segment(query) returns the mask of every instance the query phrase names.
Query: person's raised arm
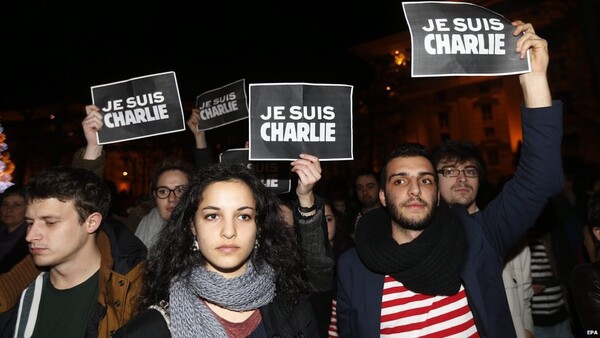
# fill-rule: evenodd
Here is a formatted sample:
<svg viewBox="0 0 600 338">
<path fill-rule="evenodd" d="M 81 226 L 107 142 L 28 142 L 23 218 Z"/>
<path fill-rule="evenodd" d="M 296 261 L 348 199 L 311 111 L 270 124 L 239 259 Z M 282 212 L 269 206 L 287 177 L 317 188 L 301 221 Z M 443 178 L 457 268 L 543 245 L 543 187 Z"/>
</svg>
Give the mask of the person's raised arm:
<svg viewBox="0 0 600 338">
<path fill-rule="evenodd" d="M 92 171 L 97 175 L 102 178 L 104 177 L 105 155 L 104 157 L 103 146 L 98 144 L 96 134 L 103 126 L 103 116 L 98 106 L 94 105 L 87 105 L 85 108 L 86 116 L 82 122 L 82 127 L 86 141 L 86 146 L 76 151 L 73 157 L 72 164 L 73 167 L 85 168 Z"/>
<path fill-rule="evenodd" d="M 564 179 L 561 152 L 561 142 L 563 133 L 562 102 L 558 100 L 552 100 L 547 77 L 549 58 L 547 41 L 539 37 L 531 24 L 516 21 L 512 24 L 515 26 L 514 34 L 520 36 L 514 50 L 524 59 L 529 50 L 531 65 L 531 72 L 519 76 L 523 94 L 524 103 L 521 108 L 522 147 L 519 156 L 517 168 L 512 178 L 505 183 L 500 192 L 486 207 L 484 211 L 488 220 L 484 229 L 489 238 L 496 238 L 488 241 L 501 255 L 505 255 L 521 236 L 534 225 L 542 210 L 550 198 L 562 190 Z"/>
<path fill-rule="evenodd" d="M 292 172 L 296 173 L 298 177 L 298 182 L 296 192 L 300 208 L 312 208 L 315 204 L 315 198 L 313 190 L 316 184 L 321 178 L 321 169 L 319 160 L 317 157 L 307 154 L 300 154 L 300 159 L 292 162 Z"/>
<path fill-rule="evenodd" d="M 200 120 L 199 109 L 192 109 L 192 113 L 189 118 L 186 122 L 188 127 L 194 136 L 195 143 L 196 145 L 196 149 L 203 149 L 207 148 L 207 144 L 205 132 L 197 129 L 200 124 L 201 118 Z"/>
<path fill-rule="evenodd" d="M 512 23 L 515 28 L 513 35 L 520 36 L 515 51 L 520 54 L 521 59 L 526 59 L 528 50 L 530 52 L 531 72 L 519 75 L 519 78 L 523 93 L 524 105 L 529 108 L 533 108 L 548 107 L 552 105 L 552 100 L 547 77 L 547 70 L 549 62 L 548 43 L 536 34 L 532 25 L 521 21 L 516 21 Z"/>
<path fill-rule="evenodd" d="M 296 193 L 298 200 L 294 202 L 294 223 L 300 246 L 306 263 L 308 267 L 307 276 L 313 291 L 318 292 L 328 291 L 333 288 L 335 263 L 328 240 L 327 227 L 324 215 L 324 201 L 314 193 L 315 186 L 321 178 L 321 167 L 318 157 L 307 154 L 300 154 L 300 159 L 291 162 L 292 172 L 297 174 L 298 178 Z"/>
<path fill-rule="evenodd" d="M 211 149 L 208 147 L 208 143 L 206 139 L 205 131 L 201 130 L 198 130 L 199 125 L 201 124 L 200 111 L 194 108 L 190 116 L 186 122 L 189 129 L 192 134 L 193 134 L 195 142 L 194 158 L 195 164 L 197 169 L 205 167 L 213 163 L 214 162 Z"/>
<path fill-rule="evenodd" d="M 94 160 L 101 156 L 102 152 L 103 146 L 98 144 L 96 134 L 103 126 L 103 117 L 100 111 L 100 108 L 95 105 L 88 105 L 85 107 L 86 115 L 82 123 L 83 132 L 87 142 L 85 150 L 83 155 L 83 159 L 90 160 Z"/>
</svg>

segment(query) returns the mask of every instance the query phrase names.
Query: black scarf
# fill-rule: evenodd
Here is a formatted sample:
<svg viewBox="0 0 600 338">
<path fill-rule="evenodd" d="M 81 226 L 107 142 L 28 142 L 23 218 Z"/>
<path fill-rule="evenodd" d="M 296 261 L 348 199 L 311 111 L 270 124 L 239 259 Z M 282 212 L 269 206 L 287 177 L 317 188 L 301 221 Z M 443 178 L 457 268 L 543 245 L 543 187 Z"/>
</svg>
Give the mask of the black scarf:
<svg viewBox="0 0 600 338">
<path fill-rule="evenodd" d="M 366 267 L 377 273 L 390 275 L 410 290 L 416 293 L 432 295 L 453 295 L 459 291 L 461 283 L 460 274 L 466 251 L 466 237 L 458 217 L 444 202 L 437 209 L 431 223 L 420 235 L 411 242 L 400 245 L 392 238 L 391 231 L 392 223 L 386 209 L 382 208 L 369 212 L 360 219 L 356 231 L 356 246 L 358 254 Z"/>
</svg>

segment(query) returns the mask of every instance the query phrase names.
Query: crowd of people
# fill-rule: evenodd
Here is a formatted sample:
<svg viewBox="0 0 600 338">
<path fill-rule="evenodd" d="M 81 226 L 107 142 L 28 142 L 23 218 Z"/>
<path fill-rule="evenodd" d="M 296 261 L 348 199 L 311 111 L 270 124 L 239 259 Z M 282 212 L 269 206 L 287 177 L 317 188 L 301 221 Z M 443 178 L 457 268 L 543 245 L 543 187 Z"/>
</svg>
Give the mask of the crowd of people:
<svg viewBox="0 0 600 338">
<path fill-rule="evenodd" d="M 74 153 L 72 165 L 48 168 L 23 185 L 10 186 L 0 197 L 0 337 L 422 337 L 577 337 L 600 332 L 600 242 L 599 191 L 575 202 L 561 156 L 562 103 L 552 99 L 547 78 L 549 59 L 547 41 L 536 35 L 532 25 L 516 20 L 514 36 L 520 36 L 515 49 L 521 58 L 531 56 L 531 72 L 519 75 L 523 96 L 522 115 L 523 143 L 515 173 L 484 206 L 477 201 L 486 175 L 486 164 L 476 144 L 468 140 L 449 140 L 430 149 L 419 143 L 401 143 L 386 157 L 380 173 L 368 168 L 357 172 L 352 182 L 356 208 L 340 208 L 337 194 L 323 190 L 321 160 L 311 154 L 300 154 L 291 164 L 294 190 L 284 197 L 265 186 L 253 170 L 242 164 L 215 162 L 195 108 L 186 122 L 195 139 L 194 159 L 167 158 L 155 168 L 150 184 L 149 199 L 154 203 L 141 215 L 117 215 L 112 212 L 113 196 L 104 179 L 105 151 L 94 136 L 104 125 L 99 107 L 88 104 L 82 124 L 87 146 Z"/>
</svg>

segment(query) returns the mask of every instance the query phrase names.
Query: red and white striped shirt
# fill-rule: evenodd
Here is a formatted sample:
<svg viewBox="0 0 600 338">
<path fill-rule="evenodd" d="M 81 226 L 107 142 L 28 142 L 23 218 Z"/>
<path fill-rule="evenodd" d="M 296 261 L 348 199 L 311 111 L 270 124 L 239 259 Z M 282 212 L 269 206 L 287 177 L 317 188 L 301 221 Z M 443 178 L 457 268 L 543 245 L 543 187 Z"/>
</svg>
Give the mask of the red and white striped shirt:
<svg viewBox="0 0 600 338">
<path fill-rule="evenodd" d="M 451 296 L 433 296 L 414 293 L 390 276 L 386 276 L 384 281 L 380 333 L 381 337 L 479 337 L 470 308 L 468 304 L 464 288 L 461 284 L 459 292 Z"/>
<path fill-rule="evenodd" d="M 458 293 L 451 296 L 432 296 L 414 293 L 390 276 L 385 275 L 382 305 L 380 333 L 380 337 L 479 337 L 470 308 L 468 304 L 465 291 L 462 284 Z M 332 309 L 331 320 L 328 332 L 330 338 L 338 337 L 336 299 L 332 303 Z"/>
<path fill-rule="evenodd" d="M 333 299 L 332 300 L 332 311 L 330 320 L 330 324 L 328 330 L 328 336 L 331 338 L 339 337 L 337 325 L 337 312 L 336 305 L 337 303 L 335 298 Z"/>
</svg>

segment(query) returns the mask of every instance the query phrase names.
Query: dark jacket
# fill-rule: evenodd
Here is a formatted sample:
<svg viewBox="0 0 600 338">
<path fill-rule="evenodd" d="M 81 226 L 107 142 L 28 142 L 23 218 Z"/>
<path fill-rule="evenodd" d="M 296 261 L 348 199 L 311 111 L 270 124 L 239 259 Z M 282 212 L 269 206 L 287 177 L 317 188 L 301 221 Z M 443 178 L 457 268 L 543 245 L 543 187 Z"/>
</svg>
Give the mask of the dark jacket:
<svg viewBox="0 0 600 338">
<path fill-rule="evenodd" d="M 561 160 L 562 104 L 555 101 L 551 107 L 529 109 L 524 107 L 522 113 L 523 137 L 524 143 L 518 168 L 513 178 L 505 184 L 499 195 L 482 211 L 469 215 L 465 207 L 454 206 L 467 235 L 468 249 L 461 276 L 479 334 L 483 337 L 516 337 L 501 275 L 505 256 L 512 246 L 525 235 L 527 229 L 534 225 L 548 198 L 562 190 L 563 176 Z M 361 262 L 355 249 L 351 249 L 340 257 L 338 264 L 338 283 L 337 320 L 340 337 L 379 337 L 379 333 L 384 276 L 368 270 Z"/>
<path fill-rule="evenodd" d="M 313 292 L 332 291 L 334 280 L 334 271 L 335 263 L 329 242 L 328 241 L 327 226 L 324 215 L 324 202 L 319 196 L 315 196 L 315 200 L 316 214 L 309 217 L 302 217 L 298 209 L 299 205 L 296 199 L 293 204 L 293 213 L 296 233 L 298 237 L 298 241 L 306 264 L 308 266 L 307 277 Z"/>
<path fill-rule="evenodd" d="M 295 228 L 298 239 L 307 268 L 307 276 L 308 280 L 311 285 L 311 291 L 309 299 L 314 311 L 319 333 L 319 337 L 327 337 L 330 320 L 335 280 L 335 260 L 331 246 L 328 241 L 327 224 L 325 219 L 324 202 L 319 196 L 315 195 L 315 202 L 316 212 L 314 216 L 304 217 L 300 214 L 298 200 L 294 200 L 293 209 Z"/>
<path fill-rule="evenodd" d="M 317 327 L 311 306 L 306 300 L 302 300 L 295 305 L 291 310 L 282 302 L 280 298 L 276 297 L 271 303 L 260 308 L 260 312 L 262 317 L 262 321 L 260 325 L 264 325 L 268 337 L 274 337 L 289 338 L 296 337 L 301 338 L 318 337 Z M 130 337 L 135 338 L 158 338 L 171 337 L 170 331 L 165 319 L 161 313 L 154 309 L 148 309 L 135 317 L 115 333 L 114 338 Z"/>
<path fill-rule="evenodd" d="M 572 294 L 577 311 L 583 330 L 582 335 L 586 336 L 597 335 L 600 331 L 600 261 L 593 263 L 585 263 L 577 265 L 571 273 L 570 277 Z M 588 333 L 588 330 L 595 331 Z"/>
<path fill-rule="evenodd" d="M 29 254 L 29 247 L 26 239 L 25 241 L 27 225 L 24 221 L 11 235 L 18 237 L 8 252 L 4 256 L 0 258 L 0 274 L 10 271 L 12 268 L 26 256 Z M 0 229 L 2 229 L 1 225 Z"/>
</svg>

